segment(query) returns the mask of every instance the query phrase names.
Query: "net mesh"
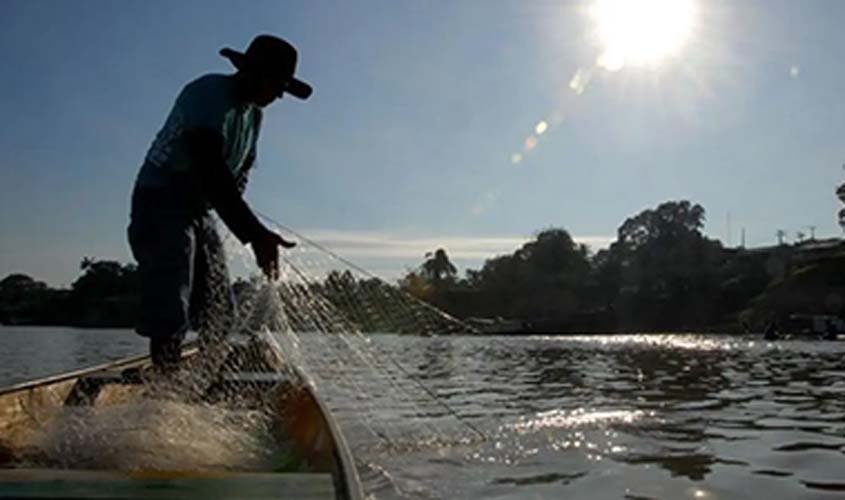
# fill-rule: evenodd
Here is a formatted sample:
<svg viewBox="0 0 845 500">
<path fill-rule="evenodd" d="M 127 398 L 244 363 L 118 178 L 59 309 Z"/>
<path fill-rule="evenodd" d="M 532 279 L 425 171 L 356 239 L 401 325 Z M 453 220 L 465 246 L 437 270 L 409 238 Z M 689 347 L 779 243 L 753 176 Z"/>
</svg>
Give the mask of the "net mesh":
<svg viewBox="0 0 845 500">
<path fill-rule="evenodd" d="M 238 317 L 248 331 L 261 335 L 272 351 L 303 375 L 328 407 L 346 437 L 365 483 L 373 487 L 391 476 L 391 458 L 409 449 L 445 446 L 487 439 L 484 433 L 451 407 L 374 340 L 376 336 L 385 334 L 456 335 L 477 333 L 472 327 L 416 298 L 301 235 L 297 235 L 298 247 L 284 253 L 280 266 L 280 279 L 272 284 L 259 277 L 238 280 L 235 286 Z M 244 268 L 252 265 L 252 254 L 230 237 L 226 238 L 228 254 Z M 288 228 L 275 226 L 276 230 L 290 232 Z"/>
<path fill-rule="evenodd" d="M 418 299 L 302 236 L 297 247 L 282 254 L 279 279 L 271 283 L 256 272 L 253 255 L 226 232 L 222 238 L 210 241 L 228 254 L 228 264 L 209 269 L 204 307 L 197 319 L 200 355 L 176 377 L 145 380 L 146 396 L 102 406 L 92 405 L 39 414 L 38 408 L 62 407 L 69 397 L 65 387 L 57 386 L 42 396 L 52 402 L 38 405 L 23 401 L 32 428 L 41 430 L 29 443 L 24 463 L 56 467 L 133 470 L 275 470 L 288 449 L 274 434 L 279 426 L 274 417 L 279 407 L 255 407 L 253 396 L 269 389 L 260 379 L 248 379 L 230 387 L 224 382 L 245 373 L 275 371 L 276 379 L 308 384 L 330 412 L 345 438 L 367 490 L 382 488 L 391 476 L 391 459 L 410 449 L 446 446 L 486 439 L 483 433 L 416 377 L 374 339 L 380 335 L 434 335 L 475 333 L 470 326 Z M 234 358 L 229 354 L 239 346 L 252 346 L 252 356 Z M 227 275 L 241 276 L 229 287 Z"/>
<path fill-rule="evenodd" d="M 308 239 L 300 238 L 298 247 L 283 254 L 279 281 L 271 285 L 259 277 L 238 281 L 236 286 L 240 317 L 252 332 L 260 332 L 274 351 L 304 374 L 341 423 L 360 456 L 364 449 L 380 450 L 481 437 L 481 433 L 466 422 L 390 354 L 373 341 L 373 335 L 388 334 L 434 335 L 475 333 L 473 328 L 362 269 Z M 252 256 L 229 237 L 229 254 L 248 263 Z"/>
</svg>

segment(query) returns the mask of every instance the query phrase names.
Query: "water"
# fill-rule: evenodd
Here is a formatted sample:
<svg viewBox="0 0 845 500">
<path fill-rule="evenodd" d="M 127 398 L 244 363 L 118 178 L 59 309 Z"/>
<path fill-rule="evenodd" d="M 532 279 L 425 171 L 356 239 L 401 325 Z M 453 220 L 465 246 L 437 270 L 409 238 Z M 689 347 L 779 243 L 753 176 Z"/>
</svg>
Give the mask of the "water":
<svg viewBox="0 0 845 500">
<path fill-rule="evenodd" d="M 130 330 L 110 329 L 83 329 L 64 327 L 18 327 L 0 326 L 0 387 L 94 365 L 121 358 L 146 353 L 147 341 Z"/>
<path fill-rule="evenodd" d="M 841 343 L 801 342 L 767 343 L 721 336 L 642 336 L 608 336 L 450 339 L 438 338 L 391 339 L 396 353 L 449 404 L 491 435 L 489 442 L 450 449 L 425 450 L 396 457 L 397 484 L 416 484 L 425 495 L 440 497 L 507 498 L 816 498 L 845 496 L 845 346 Z"/>
<path fill-rule="evenodd" d="M 845 343 L 805 342 L 768 343 L 748 338 L 684 335 L 545 337 L 418 337 L 382 335 L 373 340 L 466 420 L 485 432 L 489 440 L 437 445 L 404 446 L 358 456 L 365 462 L 364 479 L 377 498 L 679 498 L 702 499 L 759 497 L 782 498 L 843 498 L 845 489 Z M 40 376 L 143 351 L 143 342 L 126 331 L 2 328 L 0 334 L 0 386 L 28 377 Z M 412 426 L 444 418 L 446 411 L 403 416 Z"/>
</svg>

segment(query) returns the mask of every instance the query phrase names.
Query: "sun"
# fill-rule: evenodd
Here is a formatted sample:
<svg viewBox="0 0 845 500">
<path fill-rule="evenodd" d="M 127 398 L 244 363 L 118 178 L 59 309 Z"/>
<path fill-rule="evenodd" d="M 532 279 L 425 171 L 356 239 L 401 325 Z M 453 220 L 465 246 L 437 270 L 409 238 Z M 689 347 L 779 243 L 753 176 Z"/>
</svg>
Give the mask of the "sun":
<svg viewBox="0 0 845 500">
<path fill-rule="evenodd" d="M 639 66 L 648 65 L 655 65 L 667 57 L 676 54 L 688 39 L 692 31 L 695 14 L 695 0 L 596 0 L 591 12 L 597 24 L 598 35 L 603 45 L 603 50 L 596 63 L 607 70 L 616 71 L 627 65 Z"/>
</svg>

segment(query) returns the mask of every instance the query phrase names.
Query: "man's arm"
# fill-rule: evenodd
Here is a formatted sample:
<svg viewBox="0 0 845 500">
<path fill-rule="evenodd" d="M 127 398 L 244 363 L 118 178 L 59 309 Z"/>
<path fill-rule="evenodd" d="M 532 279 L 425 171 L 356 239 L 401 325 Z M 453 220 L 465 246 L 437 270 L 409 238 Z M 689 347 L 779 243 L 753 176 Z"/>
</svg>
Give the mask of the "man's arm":
<svg viewBox="0 0 845 500">
<path fill-rule="evenodd" d="M 251 170 L 255 162 L 255 157 L 253 153 L 249 153 L 251 154 L 247 157 L 243 166 L 239 172 L 235 177 L 235 183 L 239 193 L 243 196 L 249 176 Z"/>
<path fill-rule="evenodd" d="M 186 133 L 186 138 L 192 157 L 196 177 L 202 190 L 227 226 L 242 243 L 251 245 L 259 267 L 272 279 L 278 278 L 278 247 L 291 248 L 295 243 L 287 241 L 261 224 L 243 199 L 235 178 L 226 165 L 222 155 L 223 147 L 223 137 L 218 133 L 206 128 L 197 128 Z"/>
<path fill-rule="evenodd" d="M 223 138 L 220 134 L 209 129 L 199 128 L 187 132 L 185 137 L 191 154 L 195 177 L 198 181 L 201 189 L 226 225 L 242 243 L 246 244 L 257 238 L 260 233 L 269 231 L 258 220 L 241 196 L 235 178 L 225 163 L 222 155 L 223 147 Z"/>
</svg>

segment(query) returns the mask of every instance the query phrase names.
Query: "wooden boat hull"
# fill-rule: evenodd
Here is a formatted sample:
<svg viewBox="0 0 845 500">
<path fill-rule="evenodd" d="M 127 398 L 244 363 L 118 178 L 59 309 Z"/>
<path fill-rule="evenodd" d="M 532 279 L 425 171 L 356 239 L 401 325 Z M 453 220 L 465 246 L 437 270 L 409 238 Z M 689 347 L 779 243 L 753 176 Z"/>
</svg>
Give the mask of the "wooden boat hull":
<svg viewBox="0 0 845 500">
<path fill-rule="evenodd" d="M 96 497 L 97 483 L 113 496 L 119 490 L 121 497 L 132 498 L 133 490 L 139 497 L 155 498 L 155 492 L 170 491 L 170 496 L 207 497 L 212 490 L 217 498 L 226 498 L 225 491 L 236 493 L 232 498 L 243 497 L 247 490 L 254 496 L 264 498 L 290 498 L 291 494 L 312 498 L 336 498 L 356 500 L 364 497 L 353 459 L 343 435 L 327 408 L 314 391 L 295 370 L 267 366 L 266 359 L 259 363 L 241 363 L 240 370 L 233 370 L 209 386 L 206 396 L 212 398 L 217 389 L 233 390 L 255 402 L 257 398 L 270 411 L 275 435 L 287 443 L 296 459 L 291 472 L 174 471 L 164 470 L 142 471 L 108 471 L 72 470 L 29 466 L 33 455 L 32 443 L 48 424 L 73 406 L 110 407 L 130 403 L 141 398 L 148 387 L 142 380 L 126 380 L 148 372 L 151 365 L 149 357 L 141 356 L 0 389 L 0 497 L 49 497 L 76 498 Z M 183 351 L 184 362 L 191 363 L 200 359 L 194 346 Z M 333 486 L 333 493 L 327 496 L 326 480 Z M 279 376 L 282 371 L 294 374 L 293 378 Z M 241 350 L 254 353 L 256 345 Z M 250 479 L 254 481 L 253 488 L 248 488 Z"/>
</svg>

